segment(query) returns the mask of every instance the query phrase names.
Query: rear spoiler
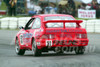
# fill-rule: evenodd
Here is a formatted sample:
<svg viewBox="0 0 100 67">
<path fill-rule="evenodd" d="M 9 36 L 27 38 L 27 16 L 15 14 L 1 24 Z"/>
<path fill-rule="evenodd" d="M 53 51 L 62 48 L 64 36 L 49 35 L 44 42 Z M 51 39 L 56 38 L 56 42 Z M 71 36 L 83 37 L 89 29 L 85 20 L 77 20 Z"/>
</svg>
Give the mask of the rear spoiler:
<svg viewBox="0 0 100 67">
<path fill-rule="evenodd" d="M 66 23 L 64 22 L 73 23 L 77 23 L 78 24 L 84 22 L 81 20 L 47 20 L 49 21 L 44 21 L 44 23 L 54 22 L 55 24 L 56 22 L 59 23 L 59 22 L 62 23 L 60 22 Z"/>
<path fill-rule="evenodd" d="M 80 20 L 49 20 L 47 21 L 42 22 L 44 23 L 44 24 L 52 22 L 53 23 L 62 23 L 60 22 L 64 23 L 64 29 L 65 27 L 65 23 L 68 23 L 66 22 L 71 23 L 75 23 L 79 26 L 77 27 L 81 27 L 80 24 L 81 23 L 84 21 Z"/>
</svg>

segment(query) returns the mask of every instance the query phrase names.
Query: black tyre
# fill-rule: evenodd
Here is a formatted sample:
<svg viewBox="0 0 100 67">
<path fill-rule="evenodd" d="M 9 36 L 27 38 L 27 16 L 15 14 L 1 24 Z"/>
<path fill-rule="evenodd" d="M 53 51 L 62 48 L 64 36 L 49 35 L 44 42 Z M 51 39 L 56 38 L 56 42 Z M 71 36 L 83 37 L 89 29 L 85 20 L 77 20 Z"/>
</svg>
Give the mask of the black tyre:
<svg viewBox="0 0 100 67">
<path fill-rule="evenodd" d="M 41 54 L 41 49 L 38 49 L 34 38 L 32 45 L 32 50 L 34 54 L 34 56 L 40 56 Z"/>
<path fill-rule="evenodd" d="M 78 54 L 84 54 L 85 50 L 85 47 L 78 47 L 75 49 L 75 53 Z"/>
<path fill-rule="evenodd" d="M 25 49 L 20 49 L 19 43 L 17 38 L 15 46 L 15 50 L 17 55 L 24 55 L 25 53 Z"/>
</svg>

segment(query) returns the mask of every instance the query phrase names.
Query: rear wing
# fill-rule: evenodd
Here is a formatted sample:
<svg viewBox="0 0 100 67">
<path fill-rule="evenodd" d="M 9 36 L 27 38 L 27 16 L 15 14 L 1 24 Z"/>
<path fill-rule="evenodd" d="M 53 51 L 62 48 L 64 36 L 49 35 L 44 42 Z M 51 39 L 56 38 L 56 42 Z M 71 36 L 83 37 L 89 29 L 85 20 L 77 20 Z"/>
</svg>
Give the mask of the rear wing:
<svg viewBox="0 0 100 67">
<path fill-rule="evenodd" d="M 80 27 L 80 23 L 84 22 L 81 20 L 49 20 L 47 21 L 42 22 L 44 23 L 44 24 L 52 22 L 53 23 L 61 23 L 61 21 L 64 25 L 63 25 L 65 29 L 65 22 L 66 23 L 75 23 L 79 26 L 77 27 Z"/>
<path fill-rule="evenodd" d="M 81 20 L 47 20 L 49 21 L 44 21 L 44 23 L 54 22 L 57 23 L 55 22 L 60 23 L 58 22 L 62 23 L 60 22 L 66 23 L 64 22 L 73 23 L 77 23 L 78 24 L 84 22 Z"/>
</svg>

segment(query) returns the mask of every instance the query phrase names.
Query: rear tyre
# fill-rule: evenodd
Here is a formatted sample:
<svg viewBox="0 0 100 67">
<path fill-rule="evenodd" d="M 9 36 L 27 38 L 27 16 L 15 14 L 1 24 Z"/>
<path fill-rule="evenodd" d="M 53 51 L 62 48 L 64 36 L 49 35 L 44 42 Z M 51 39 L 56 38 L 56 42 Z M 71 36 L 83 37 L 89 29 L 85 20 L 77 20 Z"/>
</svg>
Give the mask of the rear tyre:
<svg viewBox="0 0 100 67">
<path fill-rule="evenodd" d="M 78 54 L 84 54 L 85 50 L 85 47 L 78 47 L 75 49 L 75 53 Z"/>
<path fill-rule="evenodd" d="M 32 50 L 34 54 L 34 56 L 40 56 L 41 54 L 41 49 L 38 49 L 34 38 L 32 45 Z"/>
<path fill-rule="evenodd" d="M 16 40 L 15 49 L 17 55 L 24 55 L 25 53 L 25 49 L 20 49 L 19 43 L 17 38 Z"/>
</svg>

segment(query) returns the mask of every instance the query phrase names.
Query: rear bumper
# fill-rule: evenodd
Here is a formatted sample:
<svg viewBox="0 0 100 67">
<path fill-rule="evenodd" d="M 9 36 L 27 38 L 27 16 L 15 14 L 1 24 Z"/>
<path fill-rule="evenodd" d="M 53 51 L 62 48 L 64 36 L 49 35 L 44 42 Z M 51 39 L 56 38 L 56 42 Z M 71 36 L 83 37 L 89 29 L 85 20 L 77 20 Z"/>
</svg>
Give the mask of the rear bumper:
<svg viewBox="0 0 100 67">
<path fill-rule="evenodd" d="M 44 39 L 42 40 L 36 40 L 36 42 L 38 49 L 40 49 L 44 47 L 59 47 L 57 46 L 62 47 L 72 47 L 83 46 L 87 46 L 89 41 L 88 39 L 74 39 L 64 40 L 50 39 Z"/>
</svg>

